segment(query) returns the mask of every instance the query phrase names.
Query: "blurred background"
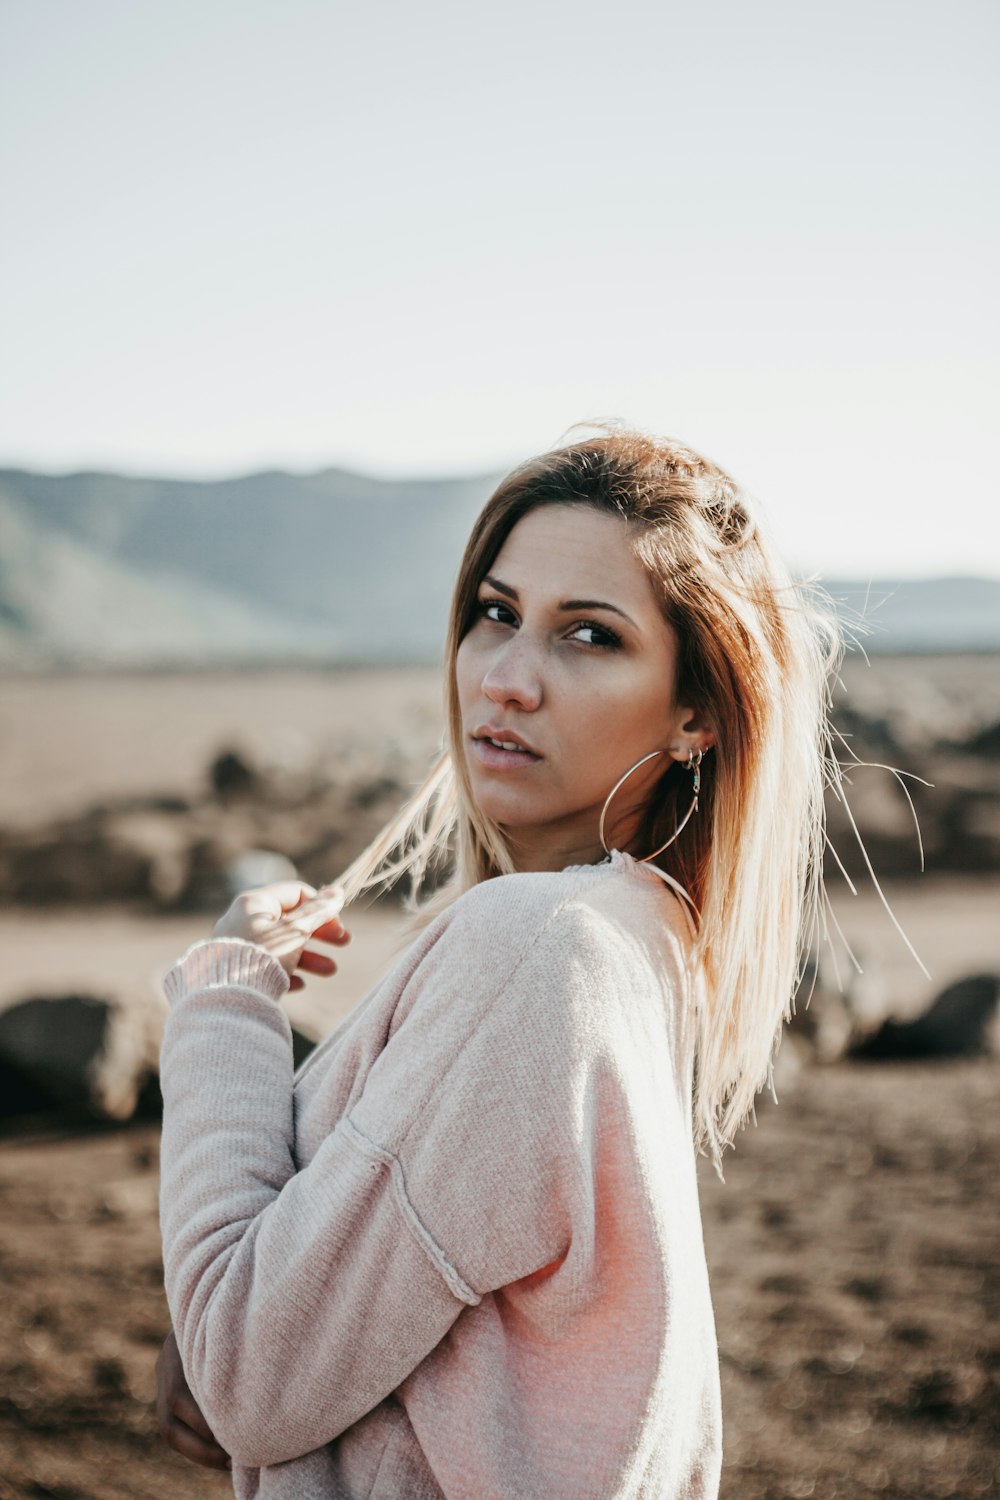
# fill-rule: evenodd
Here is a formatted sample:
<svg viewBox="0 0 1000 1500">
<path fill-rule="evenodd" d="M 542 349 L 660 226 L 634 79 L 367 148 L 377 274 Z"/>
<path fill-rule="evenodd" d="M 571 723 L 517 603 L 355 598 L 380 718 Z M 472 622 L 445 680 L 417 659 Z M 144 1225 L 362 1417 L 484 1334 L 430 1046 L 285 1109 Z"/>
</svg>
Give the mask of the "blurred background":
<svg viewBox="0 0 1000 1500">
<path fill-rule="evenodd" d="M 501 473 L 589 418 L 621 418 L 699 447 L 748 486 L 795 571 L 820 580 L 843 607 L 853 641 L 835 692 L 852 815 L 831 805 L 830 926 L 779 1054 L 775 1090 L 728 1159 L 725 1184 L 702 1172 L 705 1234 L 716 1299 L 726 1416 L 725 1500 L 996 1495 L 1000 1352 L 995 1179 L 1000 1128 L 1000 523 L 997 519 L 998 11 L 984 0 L 683 6 L 646 0 L 357 6 L 325 0 L 5 1 L 0 11 L 0 736 L 0 1268 L 0 1497 L 117 1500 L 227 1493 L 228 1479 L 189 1466 L 159 1444 L 152 1415 L 153 1360 L 167 1328 L 156 1221 L 160 975 L 242 887 L 292 868 L 312 883 L 334 878 L 420 780 L 441 738 L 440 652 L 450 585 L 470 523 Z M 300 1056 L 351 1008 L 407 940 L 392 899 L 355 911 L 340 974 L 289 1001 Z"/>
</svg>

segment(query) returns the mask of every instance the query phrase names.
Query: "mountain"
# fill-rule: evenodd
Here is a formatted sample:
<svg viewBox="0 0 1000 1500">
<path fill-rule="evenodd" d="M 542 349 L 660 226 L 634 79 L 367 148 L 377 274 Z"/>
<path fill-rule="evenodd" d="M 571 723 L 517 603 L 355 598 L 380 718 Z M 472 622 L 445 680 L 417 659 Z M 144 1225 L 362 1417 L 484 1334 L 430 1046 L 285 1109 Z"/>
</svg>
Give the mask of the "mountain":
<svg viewBox="0 0 1000 1500">
<path fill-rule="evenodd" d="M 333 468 L 306 475 L 269 471 L 221 481 L 183 481 L 91 472 L 57 476 L 16 469 L 0 470 L 0 668 L 209 666 L 286 661 L 341 662 L 435 660 L 440 654 L 452 584 L 469 526 L 496 482 L 496 475 L 436 481 L 387 482 Z M 869 628 L 861 637 L 867 650 L 1000 649 L 1000 580 L 974 579 L 823 581 L 851 619 L 862 612 Z"/>
<path fill-rule="evenodd" d="M 1000 580 L 981 577 L 934 577 L 923 579 L 822 580 L 824 589 L 837 602 L 849 631 L 857 628 L 858 638 L 867 652 L 892 651 L 927 652 L 1000 650 Z"/>
<path fill-rule="evenodd" d="M 0 666 L 216 664 L 287 659 L 357 661 L 433 659 L 440 653 L 451 587 L 465 537 L 495 478 L 391 484 L 333 469 L 306 476 L 271 471 L 218 482 L 192 482 L 91 473 L 56 476 L 0 469 Z"/>
</svg>

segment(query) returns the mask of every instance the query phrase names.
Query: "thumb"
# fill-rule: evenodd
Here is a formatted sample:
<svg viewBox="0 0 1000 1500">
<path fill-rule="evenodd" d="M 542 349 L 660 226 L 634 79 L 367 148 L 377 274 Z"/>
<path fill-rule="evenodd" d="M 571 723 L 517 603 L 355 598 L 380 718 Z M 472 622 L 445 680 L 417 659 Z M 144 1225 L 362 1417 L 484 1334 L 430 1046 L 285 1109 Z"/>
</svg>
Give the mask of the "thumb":
<svg viewBox="0 0 1000 1500">
<path fill-rule="evenodd" d="M 306 883 L 297 881 L 287 881 L 252 889 L 239 898 L 245 903 L 245 909 L 255 915 L 264 915 L 278 921 L 297 907 L 306 899 L 316 894 L 315 889 Z"/>
</svg>

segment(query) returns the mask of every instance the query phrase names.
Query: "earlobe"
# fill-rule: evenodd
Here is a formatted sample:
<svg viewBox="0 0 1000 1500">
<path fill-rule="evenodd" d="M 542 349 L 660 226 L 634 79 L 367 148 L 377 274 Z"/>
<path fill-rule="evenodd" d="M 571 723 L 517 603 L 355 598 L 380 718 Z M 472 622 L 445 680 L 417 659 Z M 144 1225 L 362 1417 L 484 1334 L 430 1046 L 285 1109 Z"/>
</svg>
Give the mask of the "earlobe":
<svg viewBox="0 0 1000 1500">
<path fill-rule="evenodd" d="M 671 747 L 670 753 L 676 763 L 685 767 L 689 766 L 695 757 L 700 761 L 708 751 L 714 748 L 713 742 L 708 741 L 693 740 L 689 742 Z"/>
</svg>

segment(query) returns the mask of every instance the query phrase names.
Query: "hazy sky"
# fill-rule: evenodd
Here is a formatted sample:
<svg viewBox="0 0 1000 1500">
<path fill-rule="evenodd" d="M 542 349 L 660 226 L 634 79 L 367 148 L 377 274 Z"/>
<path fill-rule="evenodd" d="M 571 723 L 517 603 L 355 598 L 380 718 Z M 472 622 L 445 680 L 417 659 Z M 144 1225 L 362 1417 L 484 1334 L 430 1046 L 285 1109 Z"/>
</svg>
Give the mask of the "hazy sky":
<svg viewBox="0 0 1000 1500">
<path fill-rule="evenodd" d="M 696 4 L 538 0 L 367 0 L 0 0 L 0 464 L 218 475 L 260 466 L 351 466 L 382 475 L 451 474 L 499 469 L 554 442 L 573 421 L 615 415 L 682 437 L 727 466 L 761 498 L 778 538 L 797 565 L 838 573 L 1000 572 L 998 275 L 1000 11 L 994 0 L 728 1 Z"/>
</svg>

